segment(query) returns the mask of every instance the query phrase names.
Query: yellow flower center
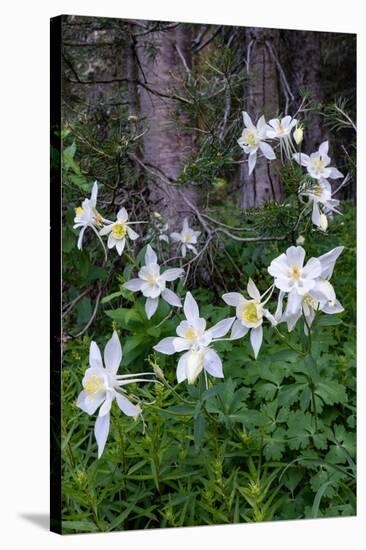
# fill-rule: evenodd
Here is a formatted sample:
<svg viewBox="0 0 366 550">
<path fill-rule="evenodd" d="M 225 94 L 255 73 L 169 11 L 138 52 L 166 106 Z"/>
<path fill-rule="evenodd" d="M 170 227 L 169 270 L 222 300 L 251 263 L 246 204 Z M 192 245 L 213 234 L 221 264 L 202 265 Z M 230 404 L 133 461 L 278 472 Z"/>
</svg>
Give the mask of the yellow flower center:
<svg viewBox="0 0 366 550">
<path fill-rule="evenodd" d="M 248 146 L 256 146 L 257 144 L 257 137 L 255 133 L 253 132 L 247 132 L 245 136 L 245 140 Z"/>
<path fill-rule="evenodd" d="M 147 282 L 150 286 L 154 286 L 156 284 L 157 280 L 157 279 L 153 274 L 149 274 L 147 277 Z"/>
<path fill-rule="evenodd" d="M 119 222 L 118 222 L 113 225 L 112 232 L 113 237 L 114 237 L 117 239 L 121 239 L 125 237 L 127 231 L 127 227 L 126 224 Z"/>
<path fill-rule="evenodd" d="M 76 216 L 82 216 L 84 212 L 84 209 L 81 207 L 77 207 L 76 209 L 75 207 L 75 212 Z"/>
<path fill-rule="evenodd" d="M 184 338 L 191 342 L 195 340 L 197 338 L 197 334 L 193 327 L 191 327 L 187 329 L 184 336 L 186 337 Z"/>
<path fill-rule="evenodd" d="M 101 391 L 102 391 L 106 388 L 105 387 L 104 383 L 101 378 L 94 374 L 89 377 L 84 386 L 84 390 L 87 396 L 93 398 L 91 399 L 95 398 L 96 394 Z"/>
<path fill-rule="evenodd" d="M 278 127 L 278 132 L 280 135 L 284 135 L 286 131 L 285 127 L 280 123 Z"/>
<path fill-rule="evenodd" d="M 315 309 L 316 309 L 317 305 L 317 304 L 316 300 L 309 295 L 310 294 L 305 294 L 303 298 L 303 302 L 305 306 L 306 305 Z"/>
<path fill-rule="evenodd" d="M 318 185 L 313 188 L 313 193 L 317 196 L 321 196 L 323 192 L 322 186 Z"/>
<path fill-rule="evenodd" d="M 290 277 L 296 281 L 298 281 L 301 277 L 301 269 L 297 266 L 293 265 L 295 266 L 291 266 L 290 271 Z"/>
<path fill-rule="evenodd" d="M 101 226 L 103 225 L 103 219 L 102 217 L 96 209 L 95 208 L 93 209 L 94 215 L 94 222 L 96 225 Z"/>
<path fill-rule="evenodd" d="M 322 172 L 324 168 L 324 161 L 321 159 L 316 159 L 313 161 L 313 165 L 316 171 L 317 170 L 318 172 Z"/>
<path fill-rule="evenodd" d="M 183 238 L 183 242 L 185 242 L 185 243 L 190 241 L 190 234 L 188 233 L 184 233 Z"/>
<path fill-rule="evenodd" d="M 249 303 L 245 303 L 242 309 L 241 313 L 241 317 L 244 321 L 252 323 L 258 322 L 260 318 L 258 315 L 257 307 L 255 303 L 256 302 L 247 302 Z"/>
</svg>

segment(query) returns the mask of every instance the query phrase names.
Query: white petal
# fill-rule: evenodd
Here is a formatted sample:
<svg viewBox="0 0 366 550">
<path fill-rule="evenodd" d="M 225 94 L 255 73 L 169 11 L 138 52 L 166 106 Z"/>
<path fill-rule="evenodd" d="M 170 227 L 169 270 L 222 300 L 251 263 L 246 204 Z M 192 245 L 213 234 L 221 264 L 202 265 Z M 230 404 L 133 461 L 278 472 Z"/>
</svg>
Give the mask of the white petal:
<svg viewBox="0 0 366 550">
<path fill-rule="evenodd" d="M 274 317 L 277 323 L 279 323 L 282 317 L 283 313 L 283 301 L 285 294 L 285 292 L 281 291 L 279 293 L 277 306 L 276 311 Z"/>
<path fill-rule="evenodd" d="M 79 395 L 76 404 L 79 408 L 89 415 L 93 415 L 101 404 L 102 404 L 105 398 L 105 392 L 101 392 L 93 396 L 93 398 L 88 397 L 86 393 L 83 390 Z"/>
<path fill-rule="evenodd" d="M 161 295 L 164 300 L 169 304 L 176 307 L 182 307 L 182 304 L 180 298 L 172 291 L 168 289 L 164 289 Z"/>
<path fill-rule="evenodd" d="M 173 345 L 176 352 L 179 352 L 188 350 L 191 348 L 191 344 L 189 341 L 182 337 L 175 337 L 173 341 Z"/>
<path fill-rule="evenodd" d="M 193 322 L 197 319 L 199 318 L 199 309 L 197 303 L 190 292 L 187 292 L 184 303 L 184 313 L 188 321 Z"/>
<path fill-rule="evenodd" d="M 247 334 L 248 330 L 249 330 L 248 327 L 244 326 L 238 318 L 233 324 L 231 333 L 230 338 L 234 340 L 234 339 L 238 339 L 242 337 Z"/>
<path fill-rule="evenodd" d="M 186 365 L 188 354 L 189 353 L 185 353 L 179 359 L 176 372 L 177 378 L 178 383 L 180 383 L 186 379 Z"/>
<path fill-rule="evenodd" d="M 224 319 L 215 324 L 214 326 L 209 329 L 209 333 L 210 333 L 212 338 L 220 338 L 226 335 L 229 331 L 232 326 L 235 319 L 235 317 L 231 317 L 231 318 Z"/>
<path fill-rule="evenodd" d="M 145 255 L 145 263 L 146 265 L 151 264 L 157 264 L 157 256 L 155 252 L 149 244 L 148 243 Z"/>
<path fill-rule="evenodd" d="M 335 248 L 323 255 L 318 257 L 322 267 L 321 277 L 327 279 L 331 278 L 334 268 L 336 261 L 344 249 L 343 245 Z"/>
<path fill-rule="evenodd" d="M 171 239 L 176 242 L 178 242 L 182 240 L 181 234 L 176 232 L 174 232 L 170 234 Z"/>
<path fill-rule="evenodd" d="M 135 278 L 133 279 L 132 279 L 123 284 L 123 287 L 133 292 L 140 291 L 144 283 L 141 279 Z"/>
<path fill-rule="evenodd" d="M 117 403 L 121 411 L 128 416 L 136 417 L 137 416 L 141 413 L 141 409 L 139 406 L 135 405 L 128 399 L 119 393 L 117 391 L 115 395 Z"/>
<path fill-rule="evenodd" d="M 320 227 L 321 223 L 321 214 L 318 203 L 315 201 L 313 201 L 312 218 L 312 222 L 315 226 Z"/>
<path fill-rule="evenodd" d="M 104 236 L 108 234 L 112 231 L 113 225 L 114 224 L 109 224 L 104 226 L 100 229 L 99 234 L 102 236 Z"/>
<path fill-rule="evenodd" d="M 264 142 L 260 142 L 259 145 L 259 147 L 265 157 L 269 160 L 273 160 L 277 157 L 276 156 L 273 149 L 269 144 Z"/>
<path fill-rule="evenodd" d="M 77 243 L 77 248 L 80 250 L 82 250 L 82 243 L 85 231 L 87 226 L 83 226 L 80 231 L 80 232 Z"/>
<path fill-rule="evenodd" d="M 250 154 L 248 158 L 248 161 L 249 175 L 251 175 L 254 169 L 256 164 L 257 156 L 256 152 L 251 154 Z"/>
<path fill-rule="evenodd" d="M 124 207 L 120 209 L 117 215 L 117 218 L 119 222 L 125 223 L 128 219 L 128 214 L 125 208 Z"/>
<path fill-rule="evenodd" d="M 303 266 L 305 255 L 305 250 L 300 246 L 292 246 L 287 249 L 286 254 L 288 262 L 291 265 L 297 266 L 301 268 Z"/>
<path fill-rule="evenodd" d="M 148 320 L 149 319 L 153 316 L 157 309 L 159 301 L 159 298 L 151 298 L 149 296 L 146 300 L 145 305 L 145 309 Z"/>
<path fill-rule="evenodd" d="M 310 161 L 310 157 L 307 155 L 303 153 L 294 153 L 292 156 L 293 159 L 299 164 L 306 167 L 309 165 Z"/>
<path fill-rule="evenodd" d="M 107 415 L 97 417 L 94 430 L 95 436 L 98 446 L 98 458 L 100 458 L 104 450 L 106 442 L 108 437 L 110 425 L 110 414 L 105 414 Z"/>
<path fill-rule="evenodd" d="M 169 281 L 173 281 L 180 277 L 184 274 L 184 270 L 180 268 L 171 268 L 173 269 L 168 269 L 162 273 L 160 277 L 162 280 Z"/>
<path fill-rule="evenodd" d="M 230 292 L 232 293 L 227 293 L 222 296 L 222 298 L 225 302 L 227 304 L 231 306 L 236 307 L 241 304 L 244 300 L 244 298 L 240 293 L 234 292 Z"/>
<path fill-rule="evenodd" d="M 212 376 L 220 378 L 224 377 L 223 369 L 221 360 L 217 353 L 212 349 L 210 349 L 205 352 L 203 361 L 204 365 L 204 369 Z"/>
<path fill-rule="evenodd" d="M 298 313 L 298 311 L 301 311 L 302 301 L 302 296 L 297 293 L 295 289 L 294 289 L 289 293 L 286 311 L 289 315 L 293 315 Z"/>
<path fill-rule="evenodd" d="M 103 416 L 107 414 L 109 414 L 114 397 L 115 393 L 115 392 L 110 390 L 106 392 L 106 394 L 105 399 L 103 404 L 102 405 L 99 410 L 99 416 Z"/>
<path fill-rule="evenodd" d="M 256 300 L 260 300 L 260 295 L 259 291 L 254 282 L 250 277 L 247 285 L 247 289 L 248 295 L 252 298 Z"/>
<path fill-rule="evenodd" d="M 92 341 L 90 345 L 89 358 L 89 365 L 94 368 L 103 368 L 103 364 L 100 350 L 98 346 L 95 341 Z"/>
<path fill-rule="evenodd" d="M 328 141 L 324 141 L 319 147 L 319 153 L 323 156 L 328 154 L 329 147 L 329 143 Z"/>
<path fill-rule="evenodd" d="M 331 171 L 329 177 L 332 179 L 337 179 L 343 177 L 343 175 L 337 168 L 333 167 L 330 168 Z"/>
<path fill-rule="evenodd" d="M 313 279 L 320 276 L 322 271 L 322 268 L 321 263 L 318 258 L 310 258 L 308 262 L 306 264 L 302 271 L 302 275 L 307 278 L 309 279 Z"/>
<path fill-rule="evenodd" d="M 343 312 L 344 310 L 343 306 L 341 304 L 338 300 L 335 300 L 334 304 L 326 304 L 320 309 L 325 313 L 330 314 L 334 314 Z"/>
<path fill-rule="evenodd" d="M 263 335 L 263 331 L 262 326 L 259 326 L 259 327 L 251 329 L 250 335 L 250 339 L 254 354 L 254 357 L 257 358 L 260 348 L 262 344 Z"/>
<path fill-rule="evenodd" d="M 115 375 L 117 371 L 122 359 L 122 349 L 119 338 L 115 330 L 112 336 L 107 343 L 104 350 L 104 361 L 106 369 Z"/>
<path fill-rule="evenodd" d="M 119 255 L 121 256 L 123 252 L 125 246 L 126 240 L 124 237 L 123 239 L 117 240 L 116 244 L 116 248 Z"/>
<path fill-rule="evenodd" d="M 243 111 L 242 113 L 243 117 L 243 121 L 245 126 L 250 129 L 255 128 L 255 127 L 251 119 L 251 118 L 247 112 Z"/>
<path fill-rule="evenodd" d="M 94 207 L 96 206 L 98 191 L 98 186 L 97 181 L 95 181 L 92 188 L 91 197 L 91 202 Z"/>
<path fill-rule="evenodd" d="M 133 230 L 130 226 L 127 226 L 127 231 L 128 235 L 131 240 L 135 240 L 139 238 L 139 234 Z"/>
<path fill-rule="evenodd" d="M 173 344 L 173 342 L 175 339 L 175 337 L 168 337 L 163 339 L 156 345 L 152 348 L 156 351 L 167 355 L 171 355 L 177 352 Z"/>
</svg>

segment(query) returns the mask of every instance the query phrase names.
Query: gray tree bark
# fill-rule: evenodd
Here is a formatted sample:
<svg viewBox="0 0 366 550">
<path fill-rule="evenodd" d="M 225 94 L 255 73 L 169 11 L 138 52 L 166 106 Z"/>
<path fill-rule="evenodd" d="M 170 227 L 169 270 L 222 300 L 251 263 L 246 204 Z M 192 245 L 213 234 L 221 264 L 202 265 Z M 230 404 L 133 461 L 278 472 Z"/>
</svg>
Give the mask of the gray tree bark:
<svg viewBox="0 0 366 550">
<path fill-rule="evenodd" d="M 295 101 L 297 106 L 301 100 L 301 93 L 305 91 L 309 94 L 310 105 L 314 107 L 318 104 L 323 102 L 324 97 L 322 77 L 323 67 L 321 45 L 321 33 L 312 31 L 293 31 L 289 30 L 284 32 L 284 37 L 289 54 L 288 59 L 289 73 L 292 89 L 295 95 Z M 327 139 L 327 130 L 324 124 L 324 117 L 315 112 L 305 112 L 304 119 L 305 124 L 304 141 L 304 150 L 309 153 L 314 152 L 319 146 L 321 142 Z"/>
<path fill-rule="evenodd" d="M 275 61 L 271 52 L 279 50 L 280 31 L 271 29 L 253 28 L 247 28 L 246 33 L 248 72 L 249 81 L 246 85 L 245 110 L 251 115 L 254 124 L 261 115 L 265 115 L 266 121 L 277 116 L 280 109 L 279 84 L 279 77 Z M 257 162 L 253 173 L 249 176 L 247 163 L 241 164 L 240 177 L 241 194 L 240 202 L 241 208 L 259 207 L 269 201 L 280 200 L 282 195 L 281 186 L 275 168 L 274 161 L 270 162 L 258 152 Z"/>
<path fill-rule="evenodd" d="M 139 86 L 140 101 L 142 114 L 148 123 L 148 130 L 144 136 L 144 163 L 158 175 L 149 174 L 149 189 L 151 206 L 162 214 L 165 219 L 172 226 L 178 227 L 182 220 L 187 214 L 187 207 L 180 195 L 181 191 L 195 206 L 197 202 L 197 190 L 193 187 L 183 187 L 174 185 L 185 164 L 192 157 L 193 145 L 193 138 L 191 132 L 186 132 L 180 127 L 187 124 L 188 120 L 180 101 L 166 96 L 179 95 L 182 85 L 182 77 L 186 71 L 190 70 L 192 62 L 191 53 L 191 29 L 189 25 L 181 24 L 176 27 L 147 35 L 146 42 L 137 49 L 140 63 L 139 79 L 147 86 Z"/>
</svg>

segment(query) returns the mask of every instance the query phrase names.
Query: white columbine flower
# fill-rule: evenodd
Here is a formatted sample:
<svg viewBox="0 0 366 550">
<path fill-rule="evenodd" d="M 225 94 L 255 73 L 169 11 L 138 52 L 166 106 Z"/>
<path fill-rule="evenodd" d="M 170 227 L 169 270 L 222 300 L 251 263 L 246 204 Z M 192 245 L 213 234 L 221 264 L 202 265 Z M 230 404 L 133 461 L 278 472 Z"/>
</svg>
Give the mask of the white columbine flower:
<svg viewBox="0 0 366 550">
<path fill-rule="evenodd" d="M 149 320 L 154 314 L 158 306 L 160 296 L 170 305 L 178 307 L 182 306 L 180 298 L 172 291 L 166 288 L 166 282 L 174 281 L 183 275 L 184 270 L 180 268 L 176 268 L 168 269 L 160 274 L 160 267 L 157 262 L 157 256 L 151 246 L 147 245 L 145 257 L 145 265 L 140 270 L 138 274 L 138 278 L 132 279 L 123 285 L 123 287 L 133 292 L 141 291 L 146 298 L 145 308 L 146 314 Z"/>
<path fill-rule="evenodd" d="M 232 326 L 231 339 L 237 339 L 243 337 L 250 329 L 250 339 L 255 358 L 257 358 L 263 339 L 263 331 L 262 327 L 263 319 L 266 318 L 274 325 L 278 324 L 275 319 L 265 307 L 265 304 L 271 296 L 271 292 L 263 303 L 263 300 L 268 291 L 261 296 L 259 291 L 252 279 L 248 279 L 247 292 L 251 299 L 247 300 L 243 295 L 237 292 L 226 293 L 222 297 L 226 304 L 236 307 L 236 315 L 237 319 Z"/>
<path fill-rule="evenodd" d="M 272 160 L 276 158 L 276 156 L 271 146 L 267 143 L 266 143 L 268 127 L 263 116 L 262 115 L 258 121 L 257 126 L 254 125 L 248 113 L 243 112 L 243 118 L 245 127 L 243 131 L 242 136 L 238 139 L 238 143 L 249 156 L 248 159 L 249 175 L 252 173 L 256 164 L 258 148 L 268 160 Z"/>
<path fill-rule="evenodd" d="M 96 420 L 94 433 L 98 446 L 98 459 L 102 455 L 108 436 L 110 424 L 110 411 L 113 400 L 116 399 L 118 405 L 121 411 L 128 416 L 135 417 L 141 413 L 141 409 L 138 405 L 134 405 L 125 395 L 125 391 L 124 386 L 132 383 L 154 381 L 154 379 L 145 379 L 144 376 L 150 376 L 154 373 L 145 373 L 121 375 L 116 375 L 122 358 L 122 348 L 117 333 L 113 332 L 111 339 L 107 343 L 104 350 L 104 366 L 99 348 L 96 342 L 92 341 L 90 346 L 89 361 L 89 367 L 86 371 L 82 382 L 83 386 L 83 390 L 80 394 L 77 401 L 77 406 L 89 415 L 93 415 L 99 407 L 98 416 Z"/>
<path fill-rule="evenodd" d="M 334 167 L 329 166 L 331 161 L 328 155 L 329 144 L 327 140 L 320 145 L 320 146 L 318 151 L 309 156 L 302 153 L 297 153 L 293 154 L 293 159 L 299 164 L 306 167 L 310 176 L 318 180 L 331 178 L 332 179 L 343 177 L 342 173 Z"/>
<path fill-rule="evenodd" d="M 289 330 L 291 332 L 303 313 L 306 321 L 305 330 L 307 334 L 307 326 L 310 327 L 318 310 L 328 314 L 334 314 L 342 312 L 344 309 L 340 302 L 337 300 L 334 288 L 329 281 L 333 272 L 336 261 L 345 247 L 337 247 L 329 252 L 317 258 L 321 265 L 321 271 L 320 275 L 315 281 L 314 287 L 306 293 L 298 304 L 297 309 L 292 310 L 287 306 L 280 320 L 286 322 Z M 281 292 L 279 299 L 279 317 L 281 316 L 282 308 L 282 301 L 285 294 Z"/>
<path fill-rule="evenodd" d="M 130 226 L 131 222 L 128 222 L 128 214 L 125 208 L 121 208 L 117 215 L 117 219 L 114 223 L 110 223 L 104 226 L 100 231 L 100 235 L 105 235 L 109 234 L 107 245 L 109 249 L 113 248 L 115 246 L 119 255 L 122 254 L 125 247 L 126 241 L 126 235 L 132 240 L 136 240 L 139 236 Z"/>
<path fill-rule="evenodd" d="M 320 179 L 315 185 L 299 193 L 309 198 L 310 203 L 312 203 L 312 223 L 324 231 L 327 229 L 328 224 L 325 212 L 333 212 L 340 213 L 337 208 L 339 205 L 340 201 L 332 198 L 332 191 L 331 186 L 328 181 L 324 179 Z"/>
<path fill-rule="evenodd" d="M 304 267 L 305 251 L 301 246 L 290 246 L 286 252 L 273 260 L 268 268 L 269 274 L 275 278 L 274 283 L 277 288 L 286 293 L 289 293 L 288 298 L 288 303 L 289 311 L 293 312 L 297 311 L 303 296 L 314 288 L 316 279 L 321 276 L 322 268 L 320 260 L 316 258 L 310 258 Z"/>
<path fill-rule="evenodd" d="M 193 245 L 197 244 L 197 239 L 201 233 L 200 231 L 196 231 L 189 227 L 187 218 L 184 218 L 182 230 L 180 233 L 176 232 L 171 233 L 171 237 L 173 241 L 181 243 L 181 249 L 183 258 L 186 256 L 187 249 L 193 251 L 197 256 L 197 248 Z"/>
<path fill-rule="evenodd" d="M 169 355 L 182 351 L 186 351 L 179 359 L 176 373 L 178 382 L 179 383 L 187 379 L 189 384 L 194 383 L 200 373 L 204 370 L 213 377 L 223 378 L 223 369 L 221 360 L 217 353 L 209 345 L 227 334 L 231 327 L 235 318 L 234 317 L 222 320 L 206 331 L 206 320 L 200 317 L 199 310 L 197 303 L 189 291 L 186 295 L 184 303 L 184 311 L 186 319 L 179 324 L 176 330 L 177 337 L 167 337 L 160 341 L 154 348 L 158 352 Z"/>
<path fill-rule="evenodd" d="M 97 182 L 94 182 L 90 199 L 84 199 L 81 206 L 75 208 L 74 228 L 81 228 L 77 243 L 77 248 L 82 251 L 82 244 L 85 230 L 88 226 L 95 232 L 101 241 L 97 229 L 101 227 L 104 220 L 97 210 L 96 207 L 98 188 Z M 103 247 L 104 249 L 104 245 L 102 242 Z"/>
<path fill-rule="evenodd" d="M 279 140 L 281 151 L 285 153 L 286 157 L 291 158 L 291 154 L 294 149 L 291 133 L 293 129 L 297 124 L 297 120 L 288 115 L 280 119 L 273 119 L 269 121 L 267 128 L 267 138 L 272 139 Z"/>
</svg>

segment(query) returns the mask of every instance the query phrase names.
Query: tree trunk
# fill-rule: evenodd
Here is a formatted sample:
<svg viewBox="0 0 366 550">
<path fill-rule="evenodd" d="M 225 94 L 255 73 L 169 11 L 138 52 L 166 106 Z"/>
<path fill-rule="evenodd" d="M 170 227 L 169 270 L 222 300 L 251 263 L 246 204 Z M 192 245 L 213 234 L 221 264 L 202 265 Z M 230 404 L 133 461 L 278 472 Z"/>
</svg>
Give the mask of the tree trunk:
<svg viewBox="0 0 366 550">
<path fill-rule="evenodd" d="M 246 85 L 245 109 L 250 115 L 255 123 L 261 115 L 265 114 L 266 120 L 277 116 L 280 110 L 279 87 L 279 79 L 275 61 L 272 52 L 278 51 L 280 38 L 279 31 L 270 29 L 248 28 L 246 32 L 248 71 L 249 81 Z M 240 202 L 242 208 L 259 207 L 269 201 L 280 200 L 282 195 L 279 179 L 275 171 L 273 161 L 271 163 L 258 152 L 256 167 L 250 177 L 248 173 L 248 163 L 242 163 L 240 173 L 241 193 Z"/>
<path fill-rule="evenodd" d="M 192 133 L 179 127 L 187 125 L 188 118 L 184 111 L 184 106 L 179 100 L 164 96 L 180 95 L 182 87 L 182 80 L 186 71 L 190 72 L 191 62 L 191 29 L 189 25 L 181 24 L 176 27 L 147 35 L 146 41 L 138 50 L 140 65 L 139 79 L 145 85 L 139 86 L 141 110 L 149 125 L 144 137 L 144 162 L 148 170 L 150 201 L 151 207 L 161 213 L 171 226 L 178 227 L 182 220 L 187 214 L 188 207 L 180 195 L 181 190 L 195 206 L 197 199 L 196 188 L 189 187 L 181 188 L 174 185 L 185 164 L 191 158 L 193 147 Z"/>
</svg>

